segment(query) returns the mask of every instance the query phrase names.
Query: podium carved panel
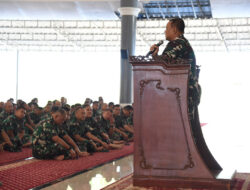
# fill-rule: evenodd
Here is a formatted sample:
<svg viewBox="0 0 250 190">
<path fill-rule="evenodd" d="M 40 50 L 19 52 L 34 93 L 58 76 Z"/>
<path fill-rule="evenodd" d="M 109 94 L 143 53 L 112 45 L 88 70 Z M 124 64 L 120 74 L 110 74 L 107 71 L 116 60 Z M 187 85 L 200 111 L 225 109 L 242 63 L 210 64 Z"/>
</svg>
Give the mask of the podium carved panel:
<svg viewBox="0 0 250 190">
<path fill-rule="evenodd" d="M 193 133 L 190 124 L 188 116 L 187 97 L 187 88 L 190 66 L 184 63 L 180 64 L 167 64 L 161 60 L 144 58 L 145 57 L 131 57 L 130 60 L 133 66 L 134 88 L 134 116 L 135 138 L 134 167 L 134 185 L 145 186 L 154 185 L 159 186 L 180 187 L 207 187 L 213 184 L 213 189 L 230 189 L 230 180 L 217 181 L 214 175 L 214 171 L 209 167 L 214 164 L 216 169 L 221 169 L 215 160 L 209 165 L 203 158 L 207 155 L 211 157 L 210 152 L 201 154 L 195 143 L 202 142 L 206 148 L 202 133 Z M 198 135 L 202 136 L 195 141 L 193 135 Z"/>
</svg>

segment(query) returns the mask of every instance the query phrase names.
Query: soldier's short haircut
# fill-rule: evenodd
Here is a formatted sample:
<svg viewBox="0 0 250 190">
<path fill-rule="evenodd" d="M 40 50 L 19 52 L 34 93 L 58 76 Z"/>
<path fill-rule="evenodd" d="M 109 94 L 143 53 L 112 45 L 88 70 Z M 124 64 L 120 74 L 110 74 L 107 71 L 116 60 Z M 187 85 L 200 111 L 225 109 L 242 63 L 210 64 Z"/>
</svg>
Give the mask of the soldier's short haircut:
<svg viewBox="0 0 250 190">
<path fill-rule="evenodd" d="M 63 105 L 62 109 L 64 109 L 66 111 L 70 111 L 70 105 L 66 104 L 64 105 Z"/>
<path fill-rule="evenodd" d="M 22 109 L 26 110 L 24 106 L 22 105 L 18 105 L 16 109 L 17 110 Z"/>
<path fill-rule="evenodd" d="M 48 105 L 52 105 L 52 101 L 48 101 L 47 104 Z"/>
<path fill-rule="evenodd" d="M 94 101 L 93 104 L 98 104 L 99 102 L 98 101 Z"/>
<path fill-rule="evenodd" d="M 112 110 L 110 109 L 105 109 L 101 111 L 103 112 L 101 113 L 107 112 L 108 112 L 108 111 L 112 113 Z"/>
<path fill-rule="evenodd" d="M 60 108 L 58 109 L 60 110 L 56 111 L 63 115 L 67 114 L 66 113 L 66 111 L 64 109 Z"/>
<path fill-rule="evenodd" d="M 116 107 L 120 107 L 119 103 L 118 105 L 117 103 L 115 106 L 114 104 L 114 109 Z"/>
<path fill-rule="evenodd" d="M 113 102 L 109 102 L 108 106 L 111 106 L 115 104 Z"/>
<path fill-rule="evenodd" d="M 185 24 L 183 20 L 184 19 L 178 18 L 172 18 L 174 19 L 170 19 L 171 25 L 172 26 L 173 26 L 180 32 L 184 34 Z"/>
<path fill-rule="evenodd" d="M 81 104 L 79 103 L 77 103 L 73 106 L 77 107 L 81 107 Z"/>
<path fill-rule="evenodd" d="M 133 110 L 133 107 L 130 105 L 125 106 L 123 109 L 126 110 L 129 110 L 127 111 Z"/>
<path fill-rule="evenodd" d="M 67 114 L 66 113 L 66 111 L 62 108 L 57 106 L 53 106 L 51 110 L 52 113 L 57 113 L 57 112 L 63 115 Z"/>
<path fill-rule="evenodd" d="M 17 100 L 17 106 L 19 106 L 24 107 L 26 104 L 27 103 L 22 100 Z"/>
<path fill-rule="evenodd" d="M 75 113 L 80 109 L 85 109 L 82 107 L 77 107 L 76 106 Z"/>
<path fill-rule="evenodd" d="M 90 106 L 89 104 L 85 104 L 81 107 L 84 109 L 87 107 L 91 107 Z"/>
<path fill-rule="evenodd" d="M 57 106 L 53 106 L 51 109 L 52 114 L 53 113 L 57 112 L 57 111 L 61 108 Z"/>
</svg>

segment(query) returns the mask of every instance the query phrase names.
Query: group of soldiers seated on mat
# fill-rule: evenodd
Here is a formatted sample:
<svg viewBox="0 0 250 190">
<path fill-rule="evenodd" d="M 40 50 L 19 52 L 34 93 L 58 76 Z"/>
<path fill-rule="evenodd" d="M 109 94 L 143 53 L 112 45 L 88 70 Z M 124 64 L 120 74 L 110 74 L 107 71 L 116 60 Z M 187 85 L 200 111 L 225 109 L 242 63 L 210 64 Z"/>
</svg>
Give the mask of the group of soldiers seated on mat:
<svg viewBox="0 0 250 190">
<path fill-rule="evenodd" d="M 71 159 L 90 155 L 96 152 L 107 152 L 111 149 L 119 149 L 133 141 L 133 107 L 129 105 L 122 108 L 119 104 L 115 105 L 111 101 L 109 104 L 103 103 L 103 99 L 99 96 L 99 101 L 92 102 L 88 97 L 83 105 L 77 104 L 70 106 L 66 103 L 66 98 L 61 97 L 61 101 L 56 100 L 47 104 L 44 108 L 38 107 L 38 101 L 36 98 L 27 104 L 19 99 L 15 105 L 12 98 L 5 103 L 0 102 L 0 129 L 1 133 L 0 138 L 0 145 L 1 151 L 20 152 L 22 148 L 32 146 L 32 153 L 35 158 L 42 159 L 54 159 L 58 160 Z"/>
</svg>

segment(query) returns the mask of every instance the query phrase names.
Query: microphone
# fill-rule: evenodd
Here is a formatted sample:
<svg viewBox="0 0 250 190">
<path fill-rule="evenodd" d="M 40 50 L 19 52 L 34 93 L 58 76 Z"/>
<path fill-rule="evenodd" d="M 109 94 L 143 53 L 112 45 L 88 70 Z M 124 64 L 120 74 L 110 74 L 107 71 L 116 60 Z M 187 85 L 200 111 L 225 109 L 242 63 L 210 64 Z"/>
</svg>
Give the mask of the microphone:
<svg viewBox="0 0 250 190">
<path fill-rule="evenodd" d="M 155 52 L 156 48 L 154 50 L 150 51 L 146 54 L 146 58 L 147 57 Z M 160 46 L 163 44 L 163 40 L 161 40 L 155 45 L 159 47 Z"/>
</svg>

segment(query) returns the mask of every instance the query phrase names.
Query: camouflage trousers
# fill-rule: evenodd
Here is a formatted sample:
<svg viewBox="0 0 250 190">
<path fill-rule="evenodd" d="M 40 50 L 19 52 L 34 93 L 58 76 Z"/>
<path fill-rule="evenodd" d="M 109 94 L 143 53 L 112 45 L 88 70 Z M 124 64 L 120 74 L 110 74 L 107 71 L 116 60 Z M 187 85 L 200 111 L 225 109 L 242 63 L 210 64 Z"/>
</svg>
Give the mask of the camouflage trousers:
<svg viewBox="0 0 250 190">
<path fill-rule="evenodd" d="M 92 142 L 90 141 L 92 140 L 85 140 L 81 142 L 78 142 L 76 143 L 78 146 L 80 150 L 80 151 L 84 152 L 88 152 L 91 153 L 96 152 L 95 148 Z"/>
<path fill-rule="evenodd" d="M 111 134 L 113 135 L 110 135 L 110 139 L 113 140 L 117 141 L 124 140 L 123 136 L 119 133 L 115 131 Z"/>
<path fill-rule="evenodd" d="M 24 137 L 20 140 L 18 136 L 14 137 L 15 138 L 10 139 L 13 145 L 14 146 L 11 146 L 7 144 L 4 145 L 4 150 L 11 152 L 20 152 L 22 151 L 22 147 L 24 143 L 25 144 L 29 142 L 30 142 L 30 136 L 26 135 L 24 135 Z"/>
<path fill-rule="evenodd" d="M 133 133 L 129 132 L 130 131 L 125 131 L 125 132 L 128 136 L 129 139 L 133 138 Z"/>
<path fill-rule="evenodd" d="M 70 151 L 65 149 L 63 146 L 57 143 L 54 143 L 50 144 L 45 145 L 47 146 L 42 146 L 39 144 L 33 144 L 32 147 L 32 153 L 35 158 L 42 159 L 53 159 L 57 156 L 62 155 L 64 155 L 64 159 L 69 159 L 71 158 L 70 153 Z"/>
<path fill-rule="evenodd" d="M 201 88 L 197 81 L 192 81 L 192 84 L 189 84 L 188 89 L 188 106 L 189 120 L 194 119 L 195 115 L 195 108 L 197 108 L 198 104 L 199 106 L 201 95 Z"/>
</svg>

